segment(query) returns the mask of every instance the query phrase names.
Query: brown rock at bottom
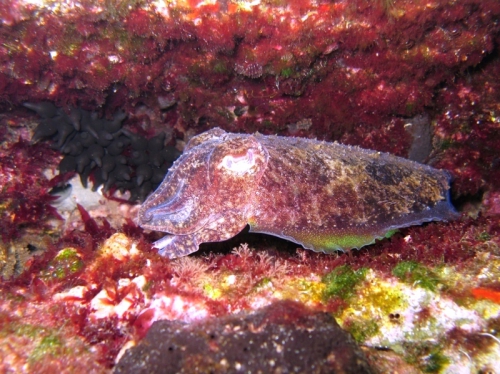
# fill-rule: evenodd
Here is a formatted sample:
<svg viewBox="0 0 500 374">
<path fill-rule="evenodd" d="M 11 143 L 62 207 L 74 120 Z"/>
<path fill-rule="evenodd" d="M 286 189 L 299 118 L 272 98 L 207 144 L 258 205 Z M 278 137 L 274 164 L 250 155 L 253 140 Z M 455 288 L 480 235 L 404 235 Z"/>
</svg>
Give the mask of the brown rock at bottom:
<svg viewBox="0 0 500 374">
<path fill-rule="evenodd" d="M 331 315 L 321 312 L 313 312 L 296 302 L 284 301 L 275 303 L 252 314 L 246 313 L 210 319 L 189 324 L 176 321 L 158 321 L 154 323 L 141 343 L 127 351 L 115 367 L 114 374 L 130 373 L 320 373 L 372 373 L 363 353 L 349 334 L 342 330 Z"/>
</svg>

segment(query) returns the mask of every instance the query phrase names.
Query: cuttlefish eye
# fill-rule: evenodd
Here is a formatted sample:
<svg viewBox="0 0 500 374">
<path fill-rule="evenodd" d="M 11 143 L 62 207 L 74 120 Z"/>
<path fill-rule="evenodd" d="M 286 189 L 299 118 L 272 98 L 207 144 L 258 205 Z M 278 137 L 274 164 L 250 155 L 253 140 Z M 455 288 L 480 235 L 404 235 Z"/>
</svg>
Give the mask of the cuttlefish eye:
<svg viewBox="0 0 500 374">
<path fill-rule="evenodd" d="M 255 164 L 255 159 L 254 154 L 252 150 L 248 150 L 244 155 L 240 156 L 227 155 L 224 157 L 219 165 L 218 169 L 223 168 L 227 170 L 236 174 L 241 175 L 247 173 Z"/>
</svg>

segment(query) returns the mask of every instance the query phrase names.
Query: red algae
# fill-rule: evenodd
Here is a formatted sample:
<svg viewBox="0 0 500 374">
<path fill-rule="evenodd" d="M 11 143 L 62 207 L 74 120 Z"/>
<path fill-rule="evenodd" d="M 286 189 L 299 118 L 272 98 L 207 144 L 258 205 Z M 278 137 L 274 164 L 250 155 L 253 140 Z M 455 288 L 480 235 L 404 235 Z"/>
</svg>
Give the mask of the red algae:
<svg viewBox="0 0 500 374">
<path fill-rule="evenodd" d="M 365 251 L 353 252 L 353 258 L 349 261 L 354 266 L 366 266 L 377 269 L 386 270 L 402 261 L 413 261 L 426 265 L 435 266 L 459 264 L 473 258 L 476 254 L 474 249 L 483 243 L 478 236 L 482 232 L 491 232 L 495 229 L 485 217 L 476 220 L 470 219 L 465 219 L 455 222 L 444 224 L 439 223 L 405 229 L 388 240 L 380 243 L 374 251 L 370 250 Z M 495 240 L 500 239 L 496 234 Z"/>
<path fill-rule="evenodd" d="M 81 214 L 85 229 L 85 232 L 91 236 L 93 240 L 93 244 L 92 246 L 94 250 L 106 239 L 112 235 L 115 231 L 106 219 L 103 219 L 101 225 L 98 224 L 95 219 L 91 217 L 89 213 L 79 204 L 77 204 L 78 210 Z"/>
<path fill-rule="evenodd" d="M 500 72 L 499 65 L 491 61 L 486 63 L 482 70 L 482 74 L 474 74 L 471 78 L 463 77 L 454 86 L 441 89 L 438 98 L 443 113 L 437 116 L 436 135 L 438 145 L 441 149 L 440 156 L 435 165 L 452 171 L 455 178 L 454 187 L 455 196 L 474 195 L 489 190 L 497 192 L 500 188 L 500 175 L 495 170 L 498 163 L 498 155 L 500 151 L 500 136 L 498 130 L 498 118 L 496 114 L 498 106 L 498 93 L 500 89 L 500 85 L 497 77 Z"/>
<path fill-rule="evenodd" d="M 26 141 L 22 139 L 5 147 L 0 150 L 0 234 L 2 241 L 6 242 L 18 238 L 23 230 L 30 227 L 42 227 L 49 229 L 46 221 L 51 218 L 61 218 L 55 209 L 50 204 L 55 198 L 49 194 L 49 189 L 55 185 L 47 178 L 43 174 L 44 169 L 54 164 L 57 159 L 56 153 L 43 145 L 31 145 Z"/>
<path fill-rule="evenodd" d="M 154 105 L 154 94 L 161 86 L 159 79 L 165 70 L 175 72 L 176 94 L 179 104 L 175 110 L 188 119 L 192 111 L 200 112 L 200 104 L 184 105 L 180 96 L 183 89 L 191 90 L 191 82 L 184 80 L 189 70 L 196 81 L 210 82 L 214 69 L 192 70 L 196 65 L 205 62 L 207 54 L 216 60 L 226 59 L 223 75 L 230 85 L 243 92 L 252 86 L 252 79 L 271 78 L 273 86 L 265 96 L 272 106 L 280 107 L 278 98 L 288 106 L 311 108 L 313 123 L 310 134 L 320 135 L 324 121 L 328 120 L 349 131 L 343 113 L 356 114 L 354 118 L 359 124 L 366 114 L 377 117 L 380 123 L 392 115 L 414 115 L 429 105 L 434 88 L 445 79 L 453 75 L 453 71 L 443 71 L 440 64 L 461 71 L 465 67 L 474 66 L 491 48 L 493 30 L 473 28 L 473 22 L 487 24 L 485 17 L 495 17 L 494 2 L 481 3 L 478 9 L 473 2 L 451 6 L 436 0 L 428 10 L 415 3 L 402 8 L 397 2 L 387 9 L 379 4 L 368 7 L 366 3 L 348 6 L 344 3 L 314 5 L 305 0 L 282 7 L 278 4 L 252 8 L 252 12 L 229 5 L 221 8 L 219 4 L 206 5 L 193 9 L 176 6 L 161 10 L 120 7 L 106 25 L 99 23 L 102 15 L 88 13 L 68 14 L 76 28 L 60 32 L 61 23 L 52 13 L 42 11 L 39 20 L 27 20 L 26 27 L 37 28 L 37 22 L 44 21 L 45 29 L 51 36 L 50 43 L 43 41 L 41 32 L 25 34 L 9 58 L 28 58 L 29 53 L 41 53 L 44 59 L 35 59 L 39 65 L 31 67 L 28 73 L 46 76 L 56 91 L 46 92 L 40 86 L 30 97 L 51 97 L 74 101 L 69 84 L 86 89 L 79 98 L 80 102 L 103 104 L 104 91 L 117 81 L 123 82 L 131 92 L 146 92 L 142 100 Z M 346 111 L 330 105 L 330 114 L 313 99 L 337 92 L 343 98 L 346 88 L 349 93 Z M 278 128 L 287 125 L 287 120 L 276 110 L 268 118 Z M 220 104 L 230 106 L 235 104 L 235 96 L 225 98 Z M 340 20 L 347 17 L 355 27 L 344 28 Z M 257 116 L 260 131 L 265 131 L 263 120 Z M 47 50 L 58 54 L 47 61 Z M 216 88 L 211 83 L 198 94 Z M 27 35 L 39 35 L 35 44 Z M 445 28 L 437 27 L 436 14 Z M 380 42 L 381 34 L 385 35 L 386 47 Z M 9 40 L 14 40 L 15 33 L 5 34 Z M 449 61 L 440 62 L 440 55 L 449 57 Z M 227 91 L 224 86 L 217 90 L 220 95 Z M 108 42 L 98 38 L 106 33 Z M 209 118 L 218 110 L 212 107 Z M 189 54 L 180 53 L 189 46 Z M 15 88 L 24 83 L 19 78 Z M 215 66 L 221 75 L 220 63 Z M 456 56 L 468 56 L 462 60 Z"/>
</svg>

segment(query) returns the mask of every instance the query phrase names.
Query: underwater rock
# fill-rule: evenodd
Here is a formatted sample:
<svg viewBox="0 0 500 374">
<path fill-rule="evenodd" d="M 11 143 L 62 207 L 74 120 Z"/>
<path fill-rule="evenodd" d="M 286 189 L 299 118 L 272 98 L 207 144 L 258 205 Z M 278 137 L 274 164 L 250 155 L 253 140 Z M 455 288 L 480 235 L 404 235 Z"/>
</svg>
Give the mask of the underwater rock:
<svg viewBox="0 0 500 374">
<path fill-rule="evenodd" d="M 145 202 L 139 212 L 139 224 L 144 228 L 170 233 L 155 244 L 160 254 L 171 258 L 180 257 L 196 251 L 200 243 L 223 241 L 236 235 L 249 223 L 251 232 L 265 233 L 298 243 L 308 249 L 327 253 L 372 244 L 377 239 L 390 237 L 397 229 L 436 220 L 449 220 L 458 216 L 449 200 L 449 173 L 392 155 L 339 144 L 300 138 L 227 133 L 219 128 L 214 128 L 191 139 L 182 155 L 174 164 L 158 189 Z"/>
<path fill-rule="evenodd" d="M 160 133 L 149 140 L 122 128 L 126 113 L 119 111 L 115 114 L 112 120 L 98 118 L 97 114 L 78 108 L 71 107 L 66 111 L 49 102 L 24 103 L 24 106 L 36 112 L 41 116 L 42 120 L 35 130 L 31 141 L 51 140 L 53 148 L 66 155 L 60 162 L 59 167 L 60 173 L 75 171 L 79 174 L 83 185 L 86 186 L 89 176 L 93 182 L 93 189 L 96 190 L 102 184 L 106 191 L 116 188 L 122 191 L 130 190 L 130 201 L 143 201 L 149 193 L 156 188 L 161 180 L 153 179 L 156 174 L 164 175 L 175 159 L 179 156 L 179 152 L 173 147 L 164 145 L 165 133 Z"/>
<path fill-rule="evenodd" d="M 341 329 L 333 317 L 329 313 L 312 312 L 300 304 L 289 301 L 275 303 L 252 314 L 245 313 L 226 317 L 210 319 L 191 324 L 165 320 L 155 322 L 149 330 L 144 340 L 138 345 L 126 351 L 114 370 L 114 374 L 135 373 L 232 373 L 236 372 L 255 373 L 352 373 L 360 374 L 372 372 L 363 354 L 351 336 Z"/>
<path fill-rule="evenodd" d="M 412 137 L 412 142 L 408 154 L 409 159 L 417 162 L 424 163 L 429 157 L 432 151 L 432 136 L 430 119 L 428 115 L 417 115 L 407 121 L 405 127 Z"/>
</svg>

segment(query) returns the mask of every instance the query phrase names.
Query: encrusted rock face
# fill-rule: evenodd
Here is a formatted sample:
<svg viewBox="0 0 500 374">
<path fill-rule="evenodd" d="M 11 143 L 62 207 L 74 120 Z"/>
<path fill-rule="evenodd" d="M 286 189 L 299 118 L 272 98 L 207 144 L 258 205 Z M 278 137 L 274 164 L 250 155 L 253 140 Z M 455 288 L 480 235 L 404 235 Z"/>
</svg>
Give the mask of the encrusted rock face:
<svg viewBox="0 0 500 374">
<path fill-rule="evenodd" d="M 326 313 L 313 313 L 296 302 L 278 302 L 251 314 L 245 313 L 217 319 L 211 319 L 190 325 L 173 321 L 159 321 L 153 324 L 145 338 L 139 345 L 128 350 L 115 367 L 114 374 L 137 373 L 281 373 L 318 373 L 368 374 L 372 372 L 362 352 L 355 343 L 352 337 L 341 329 L 333 317 Z"/>
</svg>

